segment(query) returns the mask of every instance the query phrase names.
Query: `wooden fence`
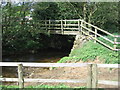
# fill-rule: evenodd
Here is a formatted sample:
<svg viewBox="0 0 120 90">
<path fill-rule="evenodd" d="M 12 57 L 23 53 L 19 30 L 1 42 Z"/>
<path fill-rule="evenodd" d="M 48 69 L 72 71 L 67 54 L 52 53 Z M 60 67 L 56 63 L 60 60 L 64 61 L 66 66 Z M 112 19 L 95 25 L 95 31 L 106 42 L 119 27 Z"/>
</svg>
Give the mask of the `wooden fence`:
<svg viewBox="0 0 120 90">
<path fill-rule="evenodd" d="M 59 83 L 57 82 L 63 83 L 67 82 L 68 83 L 87 83 L 87 88 L 97 88 L 98 83 L 99 84 L 112 85 L 117 85 L 117 87 L 120 83 L 120 82 L 116 81 L 100 80 L 98 80 L 98 69 L 99 67 L 104 68 L 120 68 L 120 65 L 118 64 L 100 64 L 84 63 L 30 63 L 14 62 L 0 62 L 0 66 L 17 66 L 18 68 L 18 78 L 0 78 L 0 81 L 4 82 L 8 81 L 13 82 L 18 82 L 19 86 L 19 88 L 24 88 L 24 82 L 42 82 Z M 23 67 L 84 67 L 87 66 L 88 73 L 87 78 L 88 79 L 78 80 L 74 80 L 73 78 L 73 80 L 53 79 L 38 79 L 38 78 L 36 79 L 24 78 L 23 73 Z"/>
<path fill-rule="evenodd" d="M 41 29 L 41 32 L 46 32 L 44 31 L 46 30 L 48 33 L 53 34 L 63 34 L 72 35 L 76 35 L 81 33 L 82 34 L 87 35 L 93 39 L 94 39 L 95 44 L 97 42 L 98 42 L 103 45 L 112 50 L 118 51 L 120 50 L 120 46 L 119 47 L 118 49 L 118 45 L 120 45 L 120 40 L 120 35 L 114 35 L 102 29 L 98 28 L 98 27 L 86 22 L 86 21 L 79 19 L 75 20 L 42 20 L 38 22 L 40 22 L 43 24 L 39 24 L 42 29 L 44 29 L 43 31 Z M 106 37 L 99 33 L 100 32 L 101 32 L 112 38 L 113 39 L 110 39 Z M 103 40 L 98 39 L 97 37 L 101 37 Z M 108 44 L 104 42 L 108 42 L 110 44 Z"/>
</svg>

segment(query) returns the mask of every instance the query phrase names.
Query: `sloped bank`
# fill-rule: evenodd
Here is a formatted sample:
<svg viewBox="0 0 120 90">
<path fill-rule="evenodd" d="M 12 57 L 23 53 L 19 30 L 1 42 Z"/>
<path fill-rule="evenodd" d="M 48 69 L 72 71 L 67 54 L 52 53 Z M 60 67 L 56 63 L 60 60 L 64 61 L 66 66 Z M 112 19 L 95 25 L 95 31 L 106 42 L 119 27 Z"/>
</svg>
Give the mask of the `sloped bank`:
<svg viewBox="0 0 120 90">
<path fill-rule="evenodd" d="M 60 63 L 65 63 L 65 62 L 69 63 L 81 61 L 87 62 L 88 61 L 93 61 L 97 59 L 99 59 L 101 62 L 106 63 L 116 64 L 120 63 L 118 59 L 119 53 L 117 51 L 113 51 L 109 49 L 98 43 L 94 43 L 94 41 L 90 38 L 86 36 L 76 36 L 76 39 L 75 39 L 73 47 L 69 55 L 69 57 L 64 57 L 59 61 L 57 62 Z"/>
</svg>

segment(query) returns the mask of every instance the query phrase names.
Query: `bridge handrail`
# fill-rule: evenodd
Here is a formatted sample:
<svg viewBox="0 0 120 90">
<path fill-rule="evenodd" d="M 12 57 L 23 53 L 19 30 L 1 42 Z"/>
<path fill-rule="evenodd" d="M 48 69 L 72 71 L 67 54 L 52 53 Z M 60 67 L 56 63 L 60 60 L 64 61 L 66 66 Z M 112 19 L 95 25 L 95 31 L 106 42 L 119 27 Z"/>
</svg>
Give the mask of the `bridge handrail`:
<svg viewBox="0 0 120 90">
<path fill-rule="evenodd" d="M 99 30 L 113 37 L 114 37 L 116 36 L 100 28 L 89 23 L 83 20 L 79 20 L 83 22 L 84 22 L 89 25 L 97 29 L 98 30 Z"/>
<path fill-rule="evenodd" d="M 120 37 L 120 35 L 114 35 L 102 29 L 98 28 L 98 27 L 86 22 L 87 21 L 81 20 L 79 20 L 83 23 L 84 22 L 86 24 L 96 29 L 94 30 L 96 31 L 93 31 L 90 29 L 84 26 L 83 24 L 81 25 L 80 26 L 84 28 L 90 32 L 94 33 L 95 34 L 95 38 L 93 37 L 91 37 L 100 43 L 113 50 L 118 51 L 120 50 L 120 49 L 117 49 L 117 45 L 119 45 L 120 43 L 120 42 L 117 42 L 117 38 Z M 99 31 L 100 31 L 107 34 L 108 35 L 112 36 L 114 39 L 114 41 L 111 40 L 97 33 Z M 114 47 L 110 47 L 112 46 L 106 44 L 100 40 L 97 39 L 97 36 L 99 36 L 103 38 L 103 39 L 108 41 L 114 45 Z M 82 30 L 82 32 L 83 32 L 83 31 Z M 89 35 L 89 34 L 88 33 L 88 35 Z"/>
<path fill-rule="evenodd" d="M 67 20 L 37 20 L 38 22 L 43 21 L 40 23 L 35 23 L 37 26 L 35 27 L 36 29 L 38 25 L 40 25 L 40 26 L 44 31 L 42 32 L 46 31 L 44 30 L 45 28 L 47 32 L 51 32 L 52 34 L 52 32 L 56 34 L 56 33 L 60 34 L 64 34 L 65 33 L 69 34 L 70 32 L 67 31 L 71 31 L 76 31 L 72 33 L 74 34 L 75 33 L 82 32 L 87 35 L 93 38 L 95 41 L 96 43 L 96 41 L 113 50 L 118 51 L 120 50 L 118 47 L 117 49 L 117 45 L 120 45 L 120 42 L 116 40 L 119 38 L 120 38 L 120 35 L 114 35 L 110 33 L 109 32 L 102 29 L 83 20 L 81 19 L 73 19 L 69 20 L 65 19 Z M 100 31 L 112 37 L 114 39 L 112 40 L 98 33 L 98 31 Z M 101 40 L 100 40 L 96 37 L 98 36 L 111 43 L 111 45 L 105 43 Z M 84 24 L 89 26 L 95 29 L 95 31 L 90 29 L 91 28 L 89 28 L 85 26 L 84 25 Z M 32 23 L 33 24 L 27 23 L 27 24 L 35 26 L 33 25 L 35 24 L 31 21 L 27 21 Z M 90 32 L 92 33 L 96 36 L 92 36 L 88 34 Z M 82 31 L 81 29 L 83 28 L 86 29 Z M 84 31 L 87 30 L 87 33 Z M 56 23 L 51 23 L 54 22 Z"/>
</svg>

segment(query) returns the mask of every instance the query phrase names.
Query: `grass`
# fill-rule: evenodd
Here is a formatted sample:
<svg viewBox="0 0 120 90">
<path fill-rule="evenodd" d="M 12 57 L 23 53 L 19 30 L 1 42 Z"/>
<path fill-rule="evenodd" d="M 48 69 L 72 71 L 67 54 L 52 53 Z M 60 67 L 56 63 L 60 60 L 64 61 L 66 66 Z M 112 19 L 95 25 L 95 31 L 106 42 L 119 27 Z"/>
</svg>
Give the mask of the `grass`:
<svg viewBox="0 0 120 90">
<path fill-rule="evenodd" d="M 70 87 L 63 84 L 59 84 L 61 85 L 52 86 L 48 85 L 43 85 L 31 86 L 25 87 L 25 90 L 28 89 L 28 90 L 34 88 L 42 88 L 42 90 L 45 88 L 46 89 L 47 88 L 51 90 L 55 88 L 55 89 L 59 88 L 57 89 L 68 89 L 69 88 L 70 90 Z M 14 89 L 18 89 L 18 86 L 13 85 L 11 86 L 7 86 L 3 85 L 5 86 L 0 85 L 0 88 L 4 89 L 3 90 L 8 88 L 11 89 L 9 88 Z M 73 90 L 73 89 L 76 90 L 76 89 L 81 90 L 85 90 L 86 87 L 76 87 L 72 89 Z"/>
<path fill-rule="evenodd" d="M 88 88 L 84 86 L 83 87 L 79 87 L 71 88 L 70 87 L 63 84 L 59 84 L 61 85 L 53 86 L 45 85 L 31 86 L 26 87 L 23 89 L 21 90 L 31 90 L 29 89 L 33 90 L 35 89 L 38 90 L 36 89 L 47 90 L 45 89 L 52 90 L 88 90 Z M 18 90 L 19 89 L 18 86 L 13 86 L 15 85 L 11 86 L 7 86 L 3 85 L 5 86 L 0 85 L 0 90 L 8 90 L 6 89 L 11 90 Z M 106 90 L 103 88 L 98 88 L 98 90 Z"/>
<path fill-rule="evenodd" d="M 64 57 L 59 61 L 57 62 L 59 63 L 63 63 L 67 61 L 80 61 L 81 60 L 85 62 L 89 60 L 93 61 L 97 58 L 95 57 L 99 57 L 99 60 L 103 60 L 101 61 L 108 64 L 112 63 L 110 64 L 116 64 L 120 63 L 118 59 L 118 55 L 119 56 L 117 51 L 113 51 L 109 49 L 98 43 L 94 43 L 93 41 L 88 41 L 90 42 L 85 43 L 83 47 L 81 48 L 76 49 L 71 52 L 69 57 Z M 100 37 L 99 39 L 101 39 Z"/>
</svg>

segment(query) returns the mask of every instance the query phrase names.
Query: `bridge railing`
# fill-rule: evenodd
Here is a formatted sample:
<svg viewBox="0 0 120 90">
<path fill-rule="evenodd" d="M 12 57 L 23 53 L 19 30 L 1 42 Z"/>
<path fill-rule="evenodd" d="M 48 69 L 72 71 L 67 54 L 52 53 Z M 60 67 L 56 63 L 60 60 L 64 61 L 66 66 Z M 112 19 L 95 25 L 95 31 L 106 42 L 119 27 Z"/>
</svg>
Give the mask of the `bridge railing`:
<svg viewBox="0 0 120 90">
<path fill-rule="evenodd" d="M 86 22 L 87 21 L 81 20 L 80 20 L 82 24 L 80 25 L 81 27 L 81 32 L 85 34 L 86 35 L 90 36 L 91 37 L 95 40 L 95 44 L 96 42 L 96 41 L 105 46 L 113 50 L 118 51 L 120 50 L 120 40 L 119 42 L 120 38 L 120 35 L 114 35 L 102 29 L 98 28 L 98 27 Z M 107 38 L 108 37 L 101 35 L 103 34 L 98 33 L 99 31 L 105 34 L 109 37 L 113 37 L 111 39 Z M 93 29 L 95 30 L 92 30 L 89 28 L 85 26 L 87 25 Z M 89 32 L 94 34 L 94 36 L 89 34 Z M 104 40 L 101 40 L 97 37 L 100 37 Z M 83 30 L 87 30 L 87 34 L 85 31 Z M 105 42 L 109 42 L 110 43 L 105 43 Z"/>
<path fill-rule="evenodd" d="M 40 20 L 40 22 L 44 22 L 45 23 L 41 24 L 41 28 L 46 28 L 47 31 L 52 34 L 68 34 L 69 35 L 70 34 L 75 35 L 79 33 L 78 22 L 78 20 Z"/>
<path fill-rule="evenodd" d="M 87 88 L 97 88 L 98 84 L 111 85 L 113 85 L 118 86 L 120 83 L 120 82 L 116 81 L 102 80 L 98 80 L 98 70 L 99 72 L 98 68 L 115 68 L 119 69 L 119 67 L 120 69 L 119 64 L 100 64 L 84 63 L 27 63 L 23 62 L 25 63 L 21 62 L 0 62 L 0 66 L 17 66 L 18 68 L 18 78 L 3 78 L 5 77 L 0 78 L 0 81 L 5 82 L 18 82 L 19 86 L 19 88 L 24 88 L 24 83 L 27 82 L 45 82 L 49 83 L 47 82 L 54 83 L 87 83 Z M 87 70 L 88 70 L 86 79 L 81 79 L 83 80 L 77 79 L 71 79 L 73 80 L 69 79 L 67 80 L 65 79 L 66 80 L 60 79 L 47 79 L 33 78 L 35 79 L 31 78 L 24 78 L 23 70 L 24 68 L 22 67 L 86 67 L 87 65 Z"/>
<path fill-rule="evenodd" d="M 28 29 L 33 28 L 31 29 L 36 30 L 35 32 L 39 33 L 43 33 L 58 34 L 76 35 L 81 33 L 89 36 L 94 39 L 95 44 L 97 42 L 98 42 L 103 45 L 112 50 L 119 51 L 120 51 L 120 35 L 114 35 L 104 30 L 85 21 L 80 19 L 75 19 L 77 20 L 36 20 L 38 21 L 30 20 L 25 20 L 27 21 L 23 23 L 25 24 L 24 27 L 25 25 Z M 9 26 L 6 26 L 2 25 L 3 29 L 4 28 Z M 106 35 L 106 36 L 102 34 L 101 33 L 107 34 Z M 17 23 L 21 25 L 23 24 L 19 23 Z"/>
<path fill-rule="evenodd" d="M 103 45 L 107 47 L 112 50 L 119 51 L 120 49 L 120 35 L 114 35 L 100 28 L 98 28 L 98 27 L 86 22 L 86 21 L 79 19 L 75 20 L 39 20 L 42 22 L 41 27 L 42 29 L 42 27 L 48 32 L 52 34 L 66 34 L 70 35 L 68 34 L 76 35 L 81 33 L 89 36 L 94 39 L 95 44 L 97 42 L 98 42 Z M 101 32 L 107 35 L 108 37 L 107 37 L 104 35 L 103 35 L 100 33 L 98 32 Z M 109 37 L 111 37 L 112 38 L 107 38 Z M 101 37 L 102 39 L 102 40 L 100 39 Z M 90 34 L 91 33 L 93 34 Z"/>
</svg>

